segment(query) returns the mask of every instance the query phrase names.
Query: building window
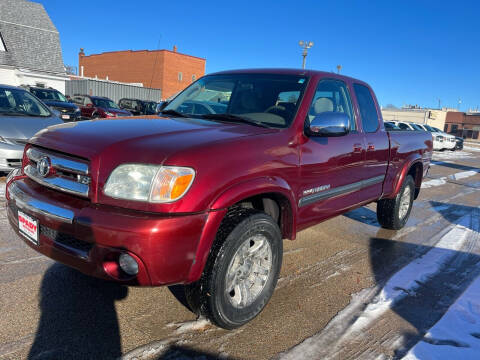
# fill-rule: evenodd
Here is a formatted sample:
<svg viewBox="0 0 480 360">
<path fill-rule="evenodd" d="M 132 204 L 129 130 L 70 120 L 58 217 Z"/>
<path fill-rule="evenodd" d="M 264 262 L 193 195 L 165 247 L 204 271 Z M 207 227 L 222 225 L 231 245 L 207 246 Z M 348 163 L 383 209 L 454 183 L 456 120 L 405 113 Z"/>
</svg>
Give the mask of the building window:
<svg viewBox="0 0 480 360">
<path fill-rule="evenodd" d="M 195 82 L 196 80 L 196 75 L 192 75 L 192 82 Z"/>
<path fill-rule="evenodd" d="M 179 72 L 178 75 L 178 81 L 182 81 L 183 80 L 183 76 L 182 72 Z"/>
<path fill-rule="evenodd" d="M 7 51 L 5 44 L 2 37 L 2 35 L 0 32 L 0 51 Z"/>
</svg>

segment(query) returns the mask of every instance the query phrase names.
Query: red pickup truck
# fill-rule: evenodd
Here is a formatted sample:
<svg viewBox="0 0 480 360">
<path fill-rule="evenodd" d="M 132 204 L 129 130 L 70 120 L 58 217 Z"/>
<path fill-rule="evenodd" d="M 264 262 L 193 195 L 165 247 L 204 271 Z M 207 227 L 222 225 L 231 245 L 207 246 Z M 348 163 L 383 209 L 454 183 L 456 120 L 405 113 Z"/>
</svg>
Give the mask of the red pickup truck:
<svg viewBox="0 0 480 360">
<path fill-rule="evenodd" d="M 34 136 L 26 147 L 22 167 L 8 176 L 6 194 L 9 223 L 26 243 L 37 251 L 88 274 L 132 285 L 149 286 L 183 284 L 192 309 L 222 327 L 229 329 L 242 325 L 260 313 L 273 293 L 282 264 L 282 239 L 295 239 L 297 232 L 332 217 L 376 201 L 379 224 L 390 229 L 400 229 L 406 222 L 414 200 L 418 195 L 432 155 L 432 138 L 429 132 L 386 132 L 374 93 L 366 83 L 348 77 L 317 71 L 266 69 L 222 72 L 202 77 L 168 103 L 159 117 L 89 121 L 63 124 L 45 129 Z M 203 102 L 215 110 L 206 113 L 187 104 Z"/>
</svg>

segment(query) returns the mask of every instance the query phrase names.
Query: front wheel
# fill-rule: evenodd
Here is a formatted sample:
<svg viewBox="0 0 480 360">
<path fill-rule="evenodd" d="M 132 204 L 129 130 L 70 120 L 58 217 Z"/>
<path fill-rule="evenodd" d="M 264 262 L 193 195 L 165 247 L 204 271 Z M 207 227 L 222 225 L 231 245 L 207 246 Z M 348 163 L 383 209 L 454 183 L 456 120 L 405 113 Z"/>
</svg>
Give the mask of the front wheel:
<svg viewBox="0 0 480 360">
<path fill-rule="evenodd" d="M 412 176 L 408 175 L 405 179 L 396 197 L 392 199 L 382 199 L 377 202 L 377 219 L 382 227 L 389 229 L 397 230 L 403 228 L 408 219 L 412 208 L 415 188 L 415 184 Z"/>
<path fill-rule="evenodd" d="M 186 297 L 190 306 L 197 314 L 205 316 L 218 326 L 227 329 L 231 329 L 241 326 L 256 317 L 263 309 L 271 297 L 277 282 L 281 266 L 283 249 L 281 232 L 278 226 L 271 217 L 264 213 L 251 209 L 236 209 L 227 214 L 221 225 L 214 243 L 202 276 L 200 280 L 185 287 Z"/>
</svg>

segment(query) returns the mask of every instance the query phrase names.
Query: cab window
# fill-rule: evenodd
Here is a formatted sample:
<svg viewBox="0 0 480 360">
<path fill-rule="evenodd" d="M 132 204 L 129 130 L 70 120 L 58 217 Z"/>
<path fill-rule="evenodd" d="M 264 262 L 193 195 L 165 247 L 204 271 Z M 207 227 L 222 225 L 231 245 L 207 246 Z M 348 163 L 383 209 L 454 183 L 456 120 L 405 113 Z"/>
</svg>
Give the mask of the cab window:
<svg viewBox="0 0 480 360">
<path fill-rule="evenodd" d="M 350 130 L 356 130 L 356 126 L 353 113 L 352 103 L 348 89 L 345 83 L 339 80 L 328 79 L 326 80 L 321 80 L 318 85 L 311 105 L 309 110 L 308 121 L 311 122 L 315 117 L 324 112 L 337 112 L 346 114 L 348 116 L 350 123 Z"/>
</svg>

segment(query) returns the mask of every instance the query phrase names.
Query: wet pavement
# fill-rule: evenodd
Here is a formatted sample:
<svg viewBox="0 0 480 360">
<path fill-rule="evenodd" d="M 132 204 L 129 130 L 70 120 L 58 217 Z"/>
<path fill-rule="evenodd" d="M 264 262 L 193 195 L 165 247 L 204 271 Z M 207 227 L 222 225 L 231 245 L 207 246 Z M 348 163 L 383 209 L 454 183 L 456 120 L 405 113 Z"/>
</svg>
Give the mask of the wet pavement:
<svg viewBox="0 0 480 360">
<path fill-rule="evenodd" d="M 296 241 L 284 242 L 284 261 L 278 286 L 270 302 L 262 313 L 250 323 L 234 331 L 218 329 L 190 312 L 184 301 L 181 287 L 143 288 L 126 287 L 85 276 L 34 252 L 13 234 L 7 223 L 4 208 L 0 213 L 0 359 L 106 359 L 119 357 L 144 359 L 203 358 L 265 359 L 272 358 L 326 358 L 343 359 L 400 358 L 417 343 L 424 340 L 426 332 L 434 325 L 480 273 L 479 215 L 480 197 L 480 151 L 466 150 L 459 152 L 436 152 L 429 176 L 405 228 L 399 231 L 381 229 L 376 221 L 375 204 L 360 208 L 299 233 Z"/>
</svg>

